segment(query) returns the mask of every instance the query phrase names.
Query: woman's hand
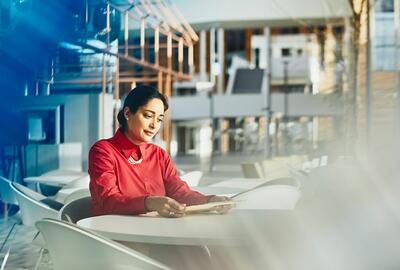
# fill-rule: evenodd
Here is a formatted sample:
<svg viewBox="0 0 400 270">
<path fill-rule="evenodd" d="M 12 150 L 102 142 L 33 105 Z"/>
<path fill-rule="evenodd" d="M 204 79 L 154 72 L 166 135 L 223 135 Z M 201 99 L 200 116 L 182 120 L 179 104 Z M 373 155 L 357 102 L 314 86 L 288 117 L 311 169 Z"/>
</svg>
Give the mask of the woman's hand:
<svg viewBox="0 0 400 270">
<path fill-rule="evenodd" d="M 185 211 L 186 205 L 182 204 L 171 198 L 163 196 L 150 196 L 145 199 L 145 206 L 147 210 L 152 211 L 157 211 L 159 215 L 166 217 L 181 217 L 185 215 Z"/>
<path fill-rule="evenodd" d="M 213 210 L 220 214 L 225 214 L 235 205 L 225 205 L 221 206 L 216 206 Z M 218 196 L 214 195 L 207 201 L 210 202 L 219 202 L 228 201 L 232 201 L 229 197 L 223 196 Z"/>
</svg>

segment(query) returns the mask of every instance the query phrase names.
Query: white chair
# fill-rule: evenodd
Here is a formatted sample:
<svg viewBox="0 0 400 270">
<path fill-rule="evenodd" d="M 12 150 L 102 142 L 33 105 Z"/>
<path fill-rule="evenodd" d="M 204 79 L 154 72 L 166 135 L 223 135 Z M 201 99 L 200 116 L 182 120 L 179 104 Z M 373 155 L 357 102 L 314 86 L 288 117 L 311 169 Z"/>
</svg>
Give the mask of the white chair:
<svg viewBox="0 0 400 270">
<path fill-rule="evenodd" d="M 241 167 L 243 174 L 245 178 L 264 178 L 264 175 L 263 170 L 261 166 L 258 162 L 248 162 L 244 163 L 241 163 Z"/>
<path fill-rule="evenodd" d="M 92 232 L 90 232 L 70 223 L 62 221 L 49 219 L 37 221 L 36 226 L 43 235 L 47 244 L 52 262 L 55 270 L 65 270 L 76 269 L 95 270 L 124 269 L 122 270 L 153 269 L 171 269 L 157 261 L 113 241 Z"/>
<path fill-rule="evenodd" d="M 90 195 L 89 188 L 89 184 L 90 180 L 89 175 L 85 175 L 69 183 L 60 189 L 54 197 L 54 200 L 65 204 L 75 199 L 76 199 L 87 196 L 89 193 Z M 85 190 L 87 191 L 82 191 Z"/>
<path fill-rule="evenodd" d="M 0 176 L 0 199 L 3 203 L 4 207 L 4 222 L 8 222 L 8 208 L 9 204 L 17 205 L 18 204 L 14 190 L 11 187 L 11 181 L 5 178 Z M 19 222 L 17 220 L 11 227 L 9 231 L 0 248 L 0 253 L 3 249 L 3 248 L 7 242 L 10 238 L 15 227 Z"/>
<path fill-rule="evenodd" d="M 90 191 L 88 188 L 82 188 L 84 189 L 79 189 L 74 191 L 65 197 L 64 201 L 62 202 L 65 204 L 67 204 L 73 201 L 80 199 L 80 198 L 89 197 L 91 196 Z"/>
<path fill-rule="evenodd" d="M 290 210 L 294 209 L 297 203 L 301 196 L 299 188 L 289 185 L 267 185 L 250 190 L 234 197 L 235 202 L 236 200 L 236 205 L 235 209 L 247 209 L 251 210 L 260 209 L 283 209 Z"/>
<path fill-rule="evenodd" d="M 65 205 L 64 206 L 59 212 L 59 219 L 62 220 L 70 222 L 75 224 L 80 220 L 91 216 L 91 198 L 92 197 L 88 196 L 87 197 L 83 197 L 76 200 L 72 201 Z"/>
<path fill-rule="evenodd" d="M 47 198 L 47 197 L 28 188 L 20 184 L 16 183 L 12 183 L 11 186 L 15 193 L 18 203 L 20 207 L 21 214 L 21 218 L 24 225 L 29 226 L 34 226 L 35 222 L 43 218 L 57 218 L 58 214 L 58 210 L 54 209 L 44 202 Z"/>
<path fill-rule="evenodd" d="M 4 206 L 4 216 L 6 221 L 8 214 L 8 204 L 12 204 L 17 205 L 18 203 L 14 192 L 11 187 L 11 181 L 5 178 L 0 176 L 0 200 L 3 202 Z"/>
<path fill-rule="evenodd" d="M 186 173 L 180 176 L 180 178 L 186 182 L 190 187 L 193 187 L 198 186 L 199 183 L 203 175 L 203 172 L 199 171 L 193 171 Z"/>
<path fill-rule="evenodd" d="M 57 208 L 61 205 L 45 196 L 30 189 L 20 184 L 13 182 L 11 185 L 11 187 L 15 192 L 18 203 L 20 208 L 22 223 L 27 226 L 34 226 L 36 221 L 38 221 L 44 218 L 52 218 L 56 219 L 58 216 L 58 211 L 53 207 L 57 204 Z M 45 245 L 41 237 L 37 233 L 33 240 L 33 243 L 41 247 L 40 253 L 38 258 L 34 269 L 36 270 L 39 265 L 41 261 L 42 257 L 45 247 Z M 52 204 L 53 208 L 50 206 Z"/>
</svg>

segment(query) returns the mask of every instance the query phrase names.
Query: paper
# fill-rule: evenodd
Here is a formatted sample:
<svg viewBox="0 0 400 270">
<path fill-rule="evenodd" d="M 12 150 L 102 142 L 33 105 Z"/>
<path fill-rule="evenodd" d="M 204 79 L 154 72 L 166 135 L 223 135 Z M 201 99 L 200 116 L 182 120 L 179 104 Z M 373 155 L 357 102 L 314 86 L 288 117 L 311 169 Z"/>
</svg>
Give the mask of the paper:
<svg viewBox="0 0 400 270">
<path fill-rule="evenodd" d="M 235 204 L 235 202 L 231 201 L 223 201 L 219 202 L 212 202 L 204 204 L 187 206 L 185 212 L 186 213 L 209 211 L 215 210 L 213 209 L 218 206 L 230 205 L 234 206 Z"/>
</svg>

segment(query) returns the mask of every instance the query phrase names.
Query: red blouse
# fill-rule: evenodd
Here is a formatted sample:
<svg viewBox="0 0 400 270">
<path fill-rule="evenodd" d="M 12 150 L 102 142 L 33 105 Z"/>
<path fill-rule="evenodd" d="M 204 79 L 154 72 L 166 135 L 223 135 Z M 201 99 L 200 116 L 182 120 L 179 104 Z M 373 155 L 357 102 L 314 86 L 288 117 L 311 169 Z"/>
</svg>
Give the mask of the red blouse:
<svg viewBox="0 0 400 270">
<path fill-rule="evenodd" d="M 92 198 L 92 215 L 117 214 L 139 214 L 147 212 L 144 202 L 147 196 L 167 196 L 185 204 L 190 205 L 206 203 L 209 197 L 191 190 L 187 184 L 181 180 L 174 165 L 169 156 L 164 150 L 153 144 L 146 144 L 136 145 L 129 141 L 119 129 L 112 138 L 98 141 L 92 147 L 89 153 L 89 162 L 90 190 Z M 130 157 L 136 160 L 142 159 L 141 163 L 135 164 Z"/>
</svg>

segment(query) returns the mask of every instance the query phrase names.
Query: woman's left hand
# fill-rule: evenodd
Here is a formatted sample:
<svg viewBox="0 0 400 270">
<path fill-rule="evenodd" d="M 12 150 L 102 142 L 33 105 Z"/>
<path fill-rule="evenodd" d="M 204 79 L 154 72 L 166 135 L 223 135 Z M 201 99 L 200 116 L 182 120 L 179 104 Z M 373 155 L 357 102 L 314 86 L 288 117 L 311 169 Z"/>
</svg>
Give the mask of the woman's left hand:
<svg viewBox="0 0 400 270">
<path fill-rule="evenodd" d="M 216 206 L 213 210 L 220 214 L 225 214 L 235 205 L 230 204 L 228 205 Z M 231 198 L 224 196 L 220 196 L 214 195 L 207 201 L 210 202 L 217 202 L 232 201 Z"/>
</svg>

